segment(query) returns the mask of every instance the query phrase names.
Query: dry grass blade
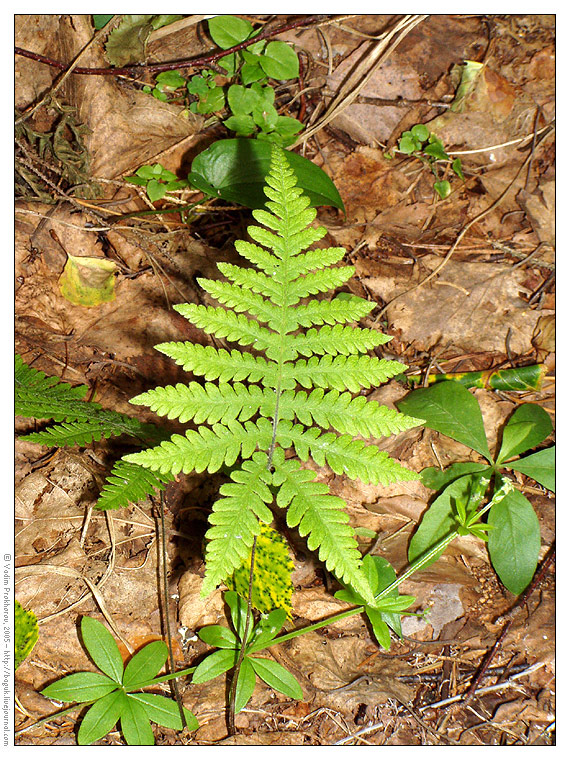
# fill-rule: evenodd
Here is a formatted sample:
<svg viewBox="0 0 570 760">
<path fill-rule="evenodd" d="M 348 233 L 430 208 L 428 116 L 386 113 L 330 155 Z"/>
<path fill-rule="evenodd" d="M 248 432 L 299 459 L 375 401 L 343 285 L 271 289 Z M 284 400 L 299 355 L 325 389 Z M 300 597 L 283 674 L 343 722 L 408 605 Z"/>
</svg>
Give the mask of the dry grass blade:
<svg viewBox="0 0 570 760">
<path fill-rule="evenodd" d="M 380 65 L 386 60 L 410 31 L 422 21 L 427 18 L 429 14 L 412 14 L 404 17 L 376 43 L 372 45 L 369 53 L 354 70 L 341 87 L 331 102 L 322 118 L 312 127 L 301 135 L 293 147 L 303 143 L 318 132 L 341 113 L 352 103 Z"/>
</svg>

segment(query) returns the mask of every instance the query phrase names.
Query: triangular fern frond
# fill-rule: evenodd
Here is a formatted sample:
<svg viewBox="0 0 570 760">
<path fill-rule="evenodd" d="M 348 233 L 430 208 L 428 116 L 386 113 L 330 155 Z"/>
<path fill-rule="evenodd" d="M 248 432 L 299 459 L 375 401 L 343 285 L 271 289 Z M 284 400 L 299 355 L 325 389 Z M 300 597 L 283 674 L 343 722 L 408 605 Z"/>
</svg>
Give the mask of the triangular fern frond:
<svg viewBox="0 0 570 760">
<path fill-rule="evenodd" d="M 118 509 L 126 506 L 130 503 L 135 504 L 157 490 L 163 490 L 168 482 L 174 479 L 169 475 L 158 475 L 147 469 L 138 465 L 119 460 L 114 466 L 104 485 L 96 505 L 96 509 L 104 511 Z"/>
<path fill-rule="evenodd" d="M 361 397 L 354 399 L 347 393 L 374 387 L 404 371 L 406 365 L 364 354 L 391 339 L 377 330 L 358 327 L 353 323 L 370 312 L 374 305 L 344 292 L 327 301 L 312 296 L 344 285 L 355 270 L 341 263 L 345 253 L 341 248 L 308 249 L 327 233 L 324 227 L 311 226 L 317 214 L 299 188 L 284 152 L 275 146 L 266 183 L 267 208 L 252 211 L 255 220 L 266 227 L 252 225 L 247 229 L 254 242 L 237 241 L 236 248 L 256 269 L 221 262 L 218 267 L 226 281 L 200 280 L 201 286 L 222 305 L 179 304 L 175 309 L 204 332 L 249 349 L 245 351 L 173 342 L 156 347 L 203 381 L 154 389 L 133 399 L 168 417 L 193 422 L 198 427 L 146 451 L 126 456 L 126 460 L 163 473 L 215 470 L 241 462 L 213 508 L 207 546 L 204 594 L 210 591 L 246 559 L 262 523 L 271 519 L 269 486 L 279 487 L 277 504 L 288 508 L 288 520 L 306 536 L 330 569 L 369 600 L 371 591 L 360 567 L 360 555 L 341 500 L 327 493 L 326 487 L 314 481 L 314 474 L 284 460 L 284 448 L 293 448 L 300 459 L 330 466 L 335 473 L 377 484 L 418 477 L 378 448 L 354 437 L 358 435 L 380 437 L 407 429 L 419 422 Z"/>
</svg>

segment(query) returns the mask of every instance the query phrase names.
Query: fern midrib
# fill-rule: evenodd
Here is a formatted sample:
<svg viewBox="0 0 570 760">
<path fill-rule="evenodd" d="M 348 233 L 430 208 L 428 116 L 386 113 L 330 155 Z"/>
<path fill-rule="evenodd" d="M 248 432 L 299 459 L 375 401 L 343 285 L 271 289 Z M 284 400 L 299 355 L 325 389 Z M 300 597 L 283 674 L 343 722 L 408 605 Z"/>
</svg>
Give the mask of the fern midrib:
<svg viewBox="0 0 570 760">
<path fill-rule="evenodd" d="M 283 235 L 284 246 L 283 247 L 283 257 L 281 260 L 281 267 L 283 275 L 282 280 L 282 295 L 280 309 L 281 317 L 279 330 L 278 332 L 280 340 L 279 345 L 279 355 L 277 376 L 277 380 L 275 388 L 276 400 L 272 428 L 272 440 L 268 455 L 267 469 L 271 471 L 273 458 L 276 445 L 278 424 L 280 419 L 280 399 L 282 391 L 282 381 L 284 361 L 285 343 L 285 338 L 287 334 L 287 310 L 294 307 L 286 305 L 288 301 L 287 296 L 287 291 L 289 283 L 290 233 L 289 235 L 290 223 L 290 215 L 288 204 L 284 204 L 284 213 L 282 218 L 286 226 L 287 234 Z M 282 188 L 283 194 L 287 193 L 286 188 Z"/>
</svg>

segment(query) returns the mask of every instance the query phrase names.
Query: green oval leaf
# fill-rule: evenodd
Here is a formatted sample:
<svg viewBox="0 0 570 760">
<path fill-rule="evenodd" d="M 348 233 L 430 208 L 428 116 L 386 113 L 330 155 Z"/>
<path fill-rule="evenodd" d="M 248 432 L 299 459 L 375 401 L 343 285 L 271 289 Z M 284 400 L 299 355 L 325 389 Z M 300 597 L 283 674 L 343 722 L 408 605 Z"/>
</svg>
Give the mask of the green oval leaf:
<svg viewBox="0 0 570 760">
<path fill-rule="evenodd" d="M 439 181 L 434 183 L 434 188 L 440 197 L 441 199 L 445 199 L 450 195 L 451 191 L 451 186 L 448 180 Z"/>
<path fill-rule="evenodd" d="M 144 705 L 127 695 L 126 702 L 121 713 L 121 729 L 126 742 L 130 746 L 145 746 L 154 745 L 154 736 Z"/>
<path fill-rule="evenodd" d="M 518 595 L 528 586 L 536 570 L 540 548 L 540 525 L 532 506 L 520 492 L 514 490 L 509 493 L 497 504 L 493 506 L 489 512 L 488 523 L 494 527 L 489 533 L 488 547 L 493 566 L 502 582 L 510 592 Z"/>
<path fill-rule="evenodd" d="M 255 672 L 249 657 L 245 657 L 243 661 L 238 675 L 236 687 L 235 708 L 237 714 L 245 707 L 252 695 L 254 690 L 256 681 L 255 676 Z"/>
<path fill-rule="evenodd" d="M 449 381 L 413 391 L 404 399 L 397 404 L 399 410 L 409 415 L 424 419 L 426 426 L 452 438 L 476 451 L 492 462 L 492 458 L 488 448 L 481 412 L 476 398 L 458 382 Z"/>
<path fill-rule="evenodd" d="M 215 43 L 223 49 L 228 49 L 247 40 L 253 31 L 253 27 L 249 21 L 230 15 L 220 15 L 210 19 L 208 23 L 210 35 Z"/>
<path fill-rule="evenodd" d="M 366 607 L 366 613 L 372 627 L 374 635 L 379 645 L 386 650 L 390 649 L 391 641 L 390 631 L 387 624 L 383 618 L 385 613 L 381 613 L 370 607 Z"/>
<path fill-rule="evenodd" d="M 499 463 L 533 448 L 542 442 L 552 432 L 553 428 L 550 416 L 543 408 L 535 404 L 523 404 L 516 409 L 509 419 L 503 430 L 502 445 L 497 461 Z"/>
<path fill-rule="evenodd" d="M 264 72 L 271 78 L 279 80 L 284 80 L 297 78 L 299 74 L 299 61 L 297 55 L 289 44 L 279 41 L 271 41 L 267 46 L 264 53 L 260 58 L 259 63 Z"/>
<path fill-rule="evenodd" d="M 263 658 L 253 658 L 248 658 L 256 674 L 266 683 L 272 688 L 294 699 L 303 699 L 303 691 L 297 679 L 284 667 L 275 661 Z"/>
<path fill-rule="evenodd" d="M 434 501 L 424 514 L 420 524 L 410 542 L 408 554 L 409 561 L 413 562 L 435 545 L 441 539 L 448 535 L 454 530 L 455 524 L 453 505 L 454 501 L 459 501 L 466 505 L 472 490 L 473 481 L 478 475 L 465 475 L 452 482 Z M 443 551 L 432 559 L 431 564 L 442 555 Z"/>
<path fill-rule="evenodd" d="M 218 650 L 206 657 L 197 667 L 193 675 L 192 683 L 203 683 L 213 679 L 230 669 L 236 664 L 239 652 L 236 650 Z"/>
<path fill-rule="evenodd" d="M 265 178 L 269 172 L 272 146 L 268 143 L 257 140 L 236 138 L 218 141 L 194 158 L 188 179 L 193 186 L 216 197 L 235 202 L 250 208 L 264 208 L 267 198 L 264 192 Z M 296 175 L 298 185 L 310 199 L 312 206 L 329 205 L 344 211 L 344 206 L 337 189 L 324 171 L 307 159 L 290 151 L 285 154 Z"/>
<path fill-rule="evenodd" d="M 421 482 L 427 487 L 435 491 L 439 491 L 461 476 L 471 473 L 482 473 L 486 471 L 490 477 L 493 471 L 484 464 L 473 462 L 459 462 L 451 465 L 443 470 L 441 470 L 437 467 L 432 467 L 422 470 L 420 474 Z"/>
<path fill-rule="evenodd" d="M 117 690 L 100 699 L 91 706 L 85 715 L 82 721 L 78 732 L 77 739 L 79 745 L 88 745 L 92 744 L 100 739 L 113 729 L 119 719 L 127 701 L 126 694 L 121 690 Z"/>
<path fill-rule="evenodd" d="M 198 633 L 199 638 L 206 643 L 212 646 L 225 649 L 234 649 L 238 648 L 238 642 L 233 632 L 226 627 L 218 625 L 213 625 L 202 628 Z"/>
<path fill-rule="evenodd" d="M 153 678 L 163 666 L 167 659 L 168 655 L 168 648 L 164 641 L 158 640 L 146 645 L 130 659 L 125 669 L 123 679 L 123 684 L 126 690 L 140 688 Z"/>
<path fill-rule="evenodd" d="M 138 702 L 142 705 L 148 718 L 153 722 L 161 726 L 177 730 L 183 730 L 182 722 L 178 705 L 175 701 L 164 696 L 150 693 L 143 694 L 130 694 L 129 698 Z M 199 724 L 195 716 L 188 709 L 184 708 L 184 713 L 189 730 L 193 731 L 197 729 Z"/>
<path fill-rule="evenodd" d="M 532 478 L 538 483 L 555 493 L 555 446 L 552 446 L 511 463 L 507 466 Z"/>
<path fill-rule="evenodd" d="M 430 135 L 429 129 L 423 124 L 416 124 L 411 128 L 411 132 L 413 136 L 422 142 L 427 141 Z"/>
<path fill-rule="evenodd" d="M 118 683 L 121 683 L 123 672 L 123 661 L 117 645 L 113 637 L 103 624 L 91 617 L 84 616 L 81 621 L 81 629 L 83 641 L 93 661 L 101 671 Z"/>
<path fill-rule="evenodd" d="M 49 699 L 55 699 L 65 702 L 86 702 L 100 698 L 105 696 L 118 688 L 118 684 L 107 676 L 101 673 L 85 672 L 81 672 L 68 675 L 51 684 L 40 692 Z"/>
</svg>

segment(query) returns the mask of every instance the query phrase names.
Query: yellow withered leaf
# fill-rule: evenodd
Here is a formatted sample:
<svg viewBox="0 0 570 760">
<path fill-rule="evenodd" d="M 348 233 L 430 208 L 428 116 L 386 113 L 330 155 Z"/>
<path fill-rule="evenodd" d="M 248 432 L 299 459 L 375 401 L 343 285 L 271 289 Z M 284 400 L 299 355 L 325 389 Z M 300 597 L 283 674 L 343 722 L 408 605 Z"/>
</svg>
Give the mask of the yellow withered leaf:
<svg viewBox="0 0 570 760">
<path fill-rule="evenodd" d="M 115 297 L 115 278 L 116 264 L 110 260 L 99 257 L 90 257 L 72 256 L 68 254 L 68 258 L 62 274 L 59 279 L 60 290 L 64 298 L 73 304 L 88 307 L 97 306 L 102 303 L 113 301 Z"/>
</svg>

